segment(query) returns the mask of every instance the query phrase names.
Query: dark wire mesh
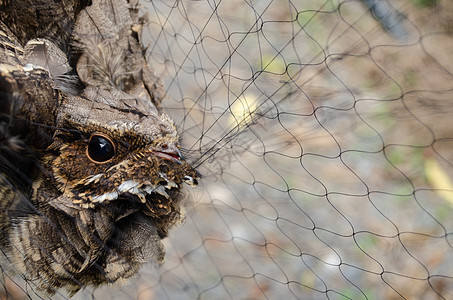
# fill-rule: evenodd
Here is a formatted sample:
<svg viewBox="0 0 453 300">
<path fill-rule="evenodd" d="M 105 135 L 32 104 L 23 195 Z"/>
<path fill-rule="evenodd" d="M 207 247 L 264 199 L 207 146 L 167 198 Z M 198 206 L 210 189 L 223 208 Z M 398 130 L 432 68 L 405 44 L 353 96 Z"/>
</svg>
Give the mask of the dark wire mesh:
<svg viewBox="0 0 453 300">
<path fill-rule="evenodd" d="M 163 104 L 167 113 L 175 120 L 181 134 L 185 157 L 196 166 L 203 177 L 186 204 L 186 220 L 164 240 L 167 252 L 164 264 L 160 267 L 148 266 L 126 287 L 105 287 L 79 292 L 73 299 L 215 299 L 453 299 L 453 191 L 452 70 L 451 50 L 453 46 L 452 25 L 453 5 L 448 1 L 324 1 L 320 0 L 192 1 L 147 1 L 142 8 L 149 13 L 149 25 L 146 29 L 149 61 L 165 82 L 167 96 Z M 6 298 L 38 298 L 32 287 L 16 278 L 3 278 Z"/>
</svg>

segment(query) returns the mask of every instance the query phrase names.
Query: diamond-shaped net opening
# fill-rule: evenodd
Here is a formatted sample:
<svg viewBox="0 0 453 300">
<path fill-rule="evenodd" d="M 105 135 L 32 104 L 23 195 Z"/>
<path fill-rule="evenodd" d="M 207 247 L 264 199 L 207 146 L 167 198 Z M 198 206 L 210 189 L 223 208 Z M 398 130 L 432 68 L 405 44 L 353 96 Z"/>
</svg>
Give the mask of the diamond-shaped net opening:
<svg viewBox="0 0 453 300">
<path fill-rule="evenodd" d="M 397 1 L 273 0 L 245 1 L 241 0 L 171 1 L 162 0 L 142 3 L 149 16 L 149 23 L 144 31 L 147 43 L 147 59 L 165 83 L 164 111 L 174 119 L 180 133 L 184 155 L 202 174 L 198 188 L 188 190 L 190 199 L 184 203 L 186 215 L 184 223 L 172 230 L 164 242 L 166 249 L 165 262 L 160 266 L 148 265 L 125 287 L 88 288 L 75 295 L 73 299 L 250 299 L 448 299 L 453 297 L 453 123 L 450 118 L 453 111 L 453 66 L 451 58 L 453 43 L 453 4 L 448 1 L 401 0 Z M 37 298 L 32 285 L 22 282 L 17 278 L 4 278 L 5 298 Z M 67 298 L 63 292 L 55 297 Z"/>
</svg>

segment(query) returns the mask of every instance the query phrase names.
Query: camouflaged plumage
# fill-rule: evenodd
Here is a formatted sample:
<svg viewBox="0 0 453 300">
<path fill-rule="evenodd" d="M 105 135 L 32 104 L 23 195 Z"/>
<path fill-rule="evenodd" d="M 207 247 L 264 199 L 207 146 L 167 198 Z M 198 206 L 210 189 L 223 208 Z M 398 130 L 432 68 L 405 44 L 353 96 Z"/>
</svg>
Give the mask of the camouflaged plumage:
<svg viewBox="0 0 453 300">
<path fill-rule="evenodd" d="M 61 286 L 73 293 L 86 286 L 120 282 L 134 275 L 142 264 L 151 260 L 160 262 L 165 254 L 160 240 L 167 235 L 169 228 L 181 219 L 180 205 L 182 184 L 196 185 L 197 173 L 181 156 L 178 144 L 178 134 L 172 120 L 159 111 L 164 92 L 161 82 L 147 62 L 140 38 L 145 18 L 139 16 L 137 2 L 122 0 L 69 1 L 55 2 L 51 1 L 3 0 L 0 6 L 0 246 L 12 268 L 41 290 L 53 295 Z"/>
</svg>

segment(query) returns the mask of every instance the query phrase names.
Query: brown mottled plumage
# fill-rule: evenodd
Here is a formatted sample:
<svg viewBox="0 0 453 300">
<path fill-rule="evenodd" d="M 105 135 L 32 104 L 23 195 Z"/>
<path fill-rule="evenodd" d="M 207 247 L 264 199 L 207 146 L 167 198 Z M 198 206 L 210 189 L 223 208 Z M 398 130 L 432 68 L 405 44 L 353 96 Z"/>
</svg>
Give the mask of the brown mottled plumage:
<svg viewBox="0 0 453 300">
<path fill-rule="evenodd" d="M 149 260 L 162 261 L 164 254 L 161 239 L 166 236 L 170 227 L 180 220 L 181 189 L 184 182 L 190 185 L 196 184 L 196 171 L 180 157 L 178 142 L 178 134 L 170 118 L 160 113 L 159 105 L 163 97 L 163 86 L 146 61 L 140 39 L 140 33 L 144 20 L 138 17 L 137 4 L 120 0 L 95 0 L 92 4 L 84 1 L 2 1 L 0 19 L 0 248 L 16 271 L 41 290 L 51 294 L 62 287 L 73 293 L 86 286 L 123 281 L 136 273 L 141 265 Z M 56 25 L 51 21 L 63 10 L 67 14 L 63 24 Z M 19 13 L 17 5 L 30 4 L 30 9 Z M 76 61 L 71 60 L 68 49 L 75 52 Z M 42 22 L 37 16 L 44 14 Z"/>
<path fill-rule="evenodd" d="M 82 9 L 91 3 L 91 0 L 0 0 L 0 19 L 9 29 L 22 44 L 26 44 L 29 40 L 39 38 L 47 38 L 55 42 L 61 49 L 68 50 L 69 43 L 76 18 Z"/>
</svg>

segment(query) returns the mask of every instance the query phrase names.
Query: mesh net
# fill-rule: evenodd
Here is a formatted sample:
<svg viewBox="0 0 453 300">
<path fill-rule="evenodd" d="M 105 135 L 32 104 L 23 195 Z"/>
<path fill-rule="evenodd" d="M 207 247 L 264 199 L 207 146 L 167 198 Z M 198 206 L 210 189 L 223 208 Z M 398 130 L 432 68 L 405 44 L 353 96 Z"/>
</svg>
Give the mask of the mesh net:
<svg viewBox="0 0 453 300">
<path fill-rule="evenodd" d="M 137 277 L 124 287 L 87 288 L 75 295 L 73 299 L 279 299 L 401 299 L 453 299 L 453 182 L 452 82 L 453 4 L 448 1 L 423 0 L 373 1 L 272 0 L 248 1 L 237 0 L 175 1 L 162 0 L 142 3 L 150 18 L 145 33 L 148 43 L 148 60 L 162 78 L 167 88 L 163 108 L 175 121 L 181 134 L 184 155 L 203 176 L 185 204 L 186 220 L 164 240 L 166 255 L 164 265 L 146 265 Z M 33 287 L 17 278 L 4 277 L 4 298 L 39 298 Z M 68 296 L 63 293 L 54 297 L 63 299 Z"/>
</svg>

